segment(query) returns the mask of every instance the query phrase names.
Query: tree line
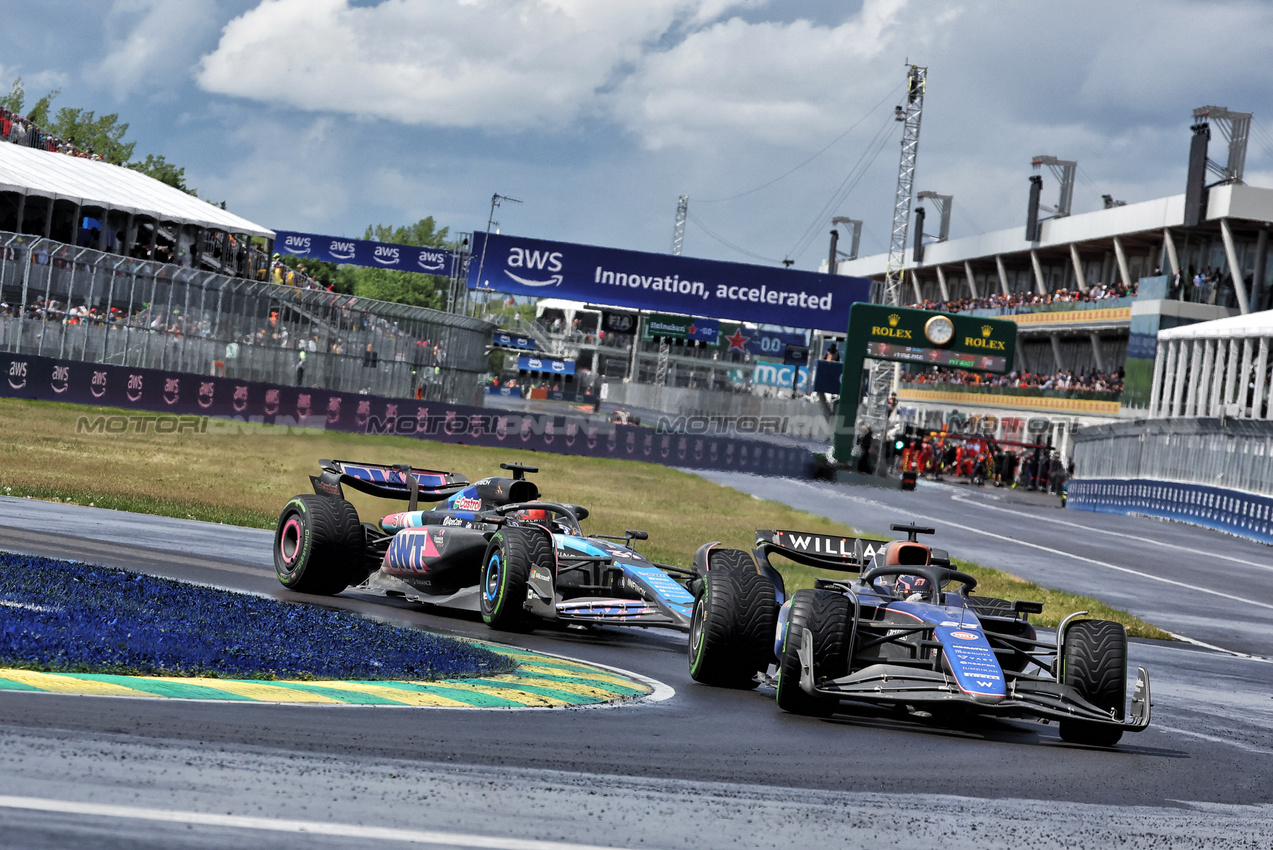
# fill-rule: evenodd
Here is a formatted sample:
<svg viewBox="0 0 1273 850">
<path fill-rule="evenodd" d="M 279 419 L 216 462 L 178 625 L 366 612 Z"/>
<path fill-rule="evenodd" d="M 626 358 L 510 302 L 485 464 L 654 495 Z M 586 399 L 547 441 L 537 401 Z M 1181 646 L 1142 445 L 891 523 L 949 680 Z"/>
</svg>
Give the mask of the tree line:
<svg viewBox="0 0 1273 850">
<path fill-rule="evenodd" d="M 147 153 L 143 159 L 133 159 L 137 142 L 125 140 L 130 123 L 122 122 L 118 113 L 98 115 L 92 110 L 64 106 L 53 111 L 53 102 L 61 94 L 60 89 L 47 92 L 28 107 L 25 89 L 20 76 L 12 82 L 9 93 L 0 97 L 0 105 L 50 134 L 71 144 L 80 151 L 97 155 L 109 163 L 137 171 L 196 197 L 199 192 L 186 183 L 185 168 L 168 161 L 163 155 Z M 308 275 L 334 291 L 375 299 L 438 309 L 444 309 L 449 280 L 445 277 L 382 269 L 332 264 L 283 254 L 279 260 L 291 268 L 303 267 Z M 450 248 L 449 227 L 438 228 L 432 216 L 406 226 L 368 225 L 362 239 L 423 247 Z"/>
</svg>

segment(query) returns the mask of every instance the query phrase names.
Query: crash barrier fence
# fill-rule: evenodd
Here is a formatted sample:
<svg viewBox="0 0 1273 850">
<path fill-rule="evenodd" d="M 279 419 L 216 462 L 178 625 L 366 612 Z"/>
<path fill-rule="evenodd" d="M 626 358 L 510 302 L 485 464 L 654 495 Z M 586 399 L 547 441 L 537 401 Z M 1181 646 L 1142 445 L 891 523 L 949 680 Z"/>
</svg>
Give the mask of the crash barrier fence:
<svg viewBox="0 0 1273 850">
<path fill-rule="evenodd" d="M 150 429 L 158 433 L 225 432 L 236 428 L 259 432 L 262 425 L 289 426 L 273 433 L 290 433 L 291 428 L 405 436 L 446 442 L 571 455 L 645 461 L 675 467 L 737 471 L 767 476 L 806 477 L 812 474 L 813 454 L 807 449 L 736 437 L 670 433 L 573 414 L 529 414 L 441 402 L 429 402 L 136 367 L 94 363 L 2 351 L 0 355 L 0 396 L 120 408 L 127 412 L 118 416 L 88 409 L 80 421 L 86 431 L 104 436 Z"/>
<path fill-rule="evenodd" d="M 187 372 L 340 391 L 472 403 L 479 397 L 487 366 L 486 348 L 493 326 L 489 322 L 423 308 L 237 278 L 157 262 L 120 256 L 31 236 L 0 232 L 0 351 L 133 367 Z"/>
<path fill-rule="evenodd" d="M 1118 422 L 1085 427 L 1074 433 L 1074 459 L 1077 475 L 1083 479 L 1145 480 L 1205 485 L 1248 494 L 1273 495 L 1273 421 L 1218 418 L 1196 419 L 1171 418 Z"/>
<path fill-rule="evenodd" d="M 1273 545 L 1273 497 L 1213 486 L 1139 478 L 1125 479 L 1102 478 L 1086 479 L 1071 480 L 1068 485 L 1068 508 L 1115 514 L 1138 514 L 1179 521 L 1214 529 Z"/>
</svg>

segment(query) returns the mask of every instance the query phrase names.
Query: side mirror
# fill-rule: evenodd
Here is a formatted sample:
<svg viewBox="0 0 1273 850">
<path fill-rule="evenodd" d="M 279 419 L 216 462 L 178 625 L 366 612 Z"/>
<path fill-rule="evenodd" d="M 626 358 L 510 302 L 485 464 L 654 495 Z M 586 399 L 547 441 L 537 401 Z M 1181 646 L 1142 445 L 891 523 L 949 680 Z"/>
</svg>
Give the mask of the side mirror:
<svg viewBox="0 0 1273 850">
<path fill-rule="evenodd" d="M 648 532 L 637 530 L 625 530 L 625 536 L 631 540 L 648 540 Z"/>
</svg>

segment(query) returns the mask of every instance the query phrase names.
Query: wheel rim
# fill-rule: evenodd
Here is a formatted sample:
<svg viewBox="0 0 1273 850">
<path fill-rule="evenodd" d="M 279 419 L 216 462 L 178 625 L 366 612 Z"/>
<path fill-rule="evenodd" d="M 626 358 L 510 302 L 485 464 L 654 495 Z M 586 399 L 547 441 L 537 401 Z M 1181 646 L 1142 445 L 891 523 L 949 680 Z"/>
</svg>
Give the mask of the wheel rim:
<svg viewBox="0 0 1273 850">
<path fill-rule="evenodd" d="M 703 633 L 702 627 L 703 603 L 701 599 L 695 603 L 692 615 L 690 633 L 690 660 L 692 668 L 696 668 L 701 656 Z"/>
<path fill-rule="evenodd" d="M 489 560 L 486 566 L 483 584 L 483 596 L 486 602 L 492 606 L 498 594 L 502 570 L 500 555 L 496 552 Z"/>
<path fill-rule="evenodd" d="M 290 566 L 296 558 L 301 548 L 301 529 L 299 519 L 293 514 L 284 525 L 280 535 L 279 542 L 280 554 L 284 563 Z"/>
</svg>

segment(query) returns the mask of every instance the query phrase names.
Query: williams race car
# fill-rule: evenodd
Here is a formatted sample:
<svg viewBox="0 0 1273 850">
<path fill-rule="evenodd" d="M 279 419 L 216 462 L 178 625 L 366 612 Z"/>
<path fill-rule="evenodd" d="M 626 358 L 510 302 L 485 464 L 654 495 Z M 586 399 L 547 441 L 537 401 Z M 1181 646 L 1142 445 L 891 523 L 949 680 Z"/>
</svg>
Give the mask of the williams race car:
<svg viewBox="0 0 1273 850">
<path fill-rule="evenodd" d="M 310 476 L 315 495 L 297 495 L 286 504 L 279 518 L 274 541 L 274 564 L 282 585 L 301 592 L 332 595 L 349 587 L 420 602 L 480 611 L 485 622 L 498 630 L 525 631 L 542 622 L 651 626 L 688 630 L 694 598 L 684 584 L 695 579 L 690 571 L 651 562 L 635 551 L 635 541 L 648 539 L 646 532 L 629 530 L 624 537 L 586 536 L 579 525 L 590 513 L 582 506 L 539 501 L 539 489 L 525 474 L 539 471 L 534 467 L 500 464 L 512 477 L 491 477 L 472 483 L 459 474 L 401 466 L 387 466 L 322 459 L 320 476 Z M 407 511 L 388 515 L 375 524 L 361 522 L 353 505 L 343 497 L 346 486 L 373 496 L 408 501 Z M 430 510 L 417 509 L 419 502 L 437 502 Z"/>
<path fill-rule="evenodd" d="M 688 636 L 691 678 L 709 685 L 750 689 L 762 683 L 774 685 L 779 708 L 798 714 L 829 717 L 845 699 L 894 708 L 918 718 L 964 713 L 1059 722 L 1060 737 L 1068 742 L 1112 747 L 1126 731 L 1142 731 L 1150 722 L 1150 683 L 1145 668 L 1139 668 L 1130 708 L 1126 714 L 1127 637 L 1121 624 L 1071 614 L 1061 622 L 1054 640 L 1040 641 L 1027 615 L 1043 610 L 1039 603 L 973 596 L 976 579 L 951 567 L 948 552 L 918 542 L 917 535 L 934 531 L 912 525 L 891 525 L 907 539 L 888 541 L 785 531 L 758 531 L 753 553 L 706 544 L 696 552 L 695 569 L 703 574 Z M 842 579 L 816 579 L 816 587 L 785 595 L 782 577 L 768 560 L 774 553 L 807 567 L 860 574 Z"/>
</svg>

